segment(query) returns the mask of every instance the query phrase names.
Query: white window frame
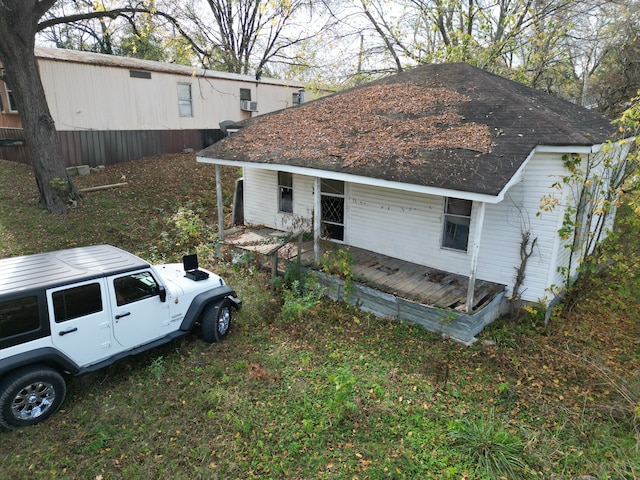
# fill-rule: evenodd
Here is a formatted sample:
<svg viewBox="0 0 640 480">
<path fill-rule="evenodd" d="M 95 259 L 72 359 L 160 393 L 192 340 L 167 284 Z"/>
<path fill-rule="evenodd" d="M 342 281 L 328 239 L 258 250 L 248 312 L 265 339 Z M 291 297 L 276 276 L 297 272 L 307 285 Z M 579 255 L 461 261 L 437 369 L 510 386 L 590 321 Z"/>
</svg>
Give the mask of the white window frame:
<svg viewBox="0 0 640 480">
<path fill-rule="evenodd" d="M 471 218 L 473 210 L 473 201 L 449 197 L 444 197 L 444 204 L 441 243 L 441 248 L 459 252 L 467 252 L 469 247 L 469 240 L 471 229 Z M 449 239 L 447 238 L 452 236 L 448 234 L 448 230 L 453 228 L 457 230 L 458 226 L 464 226 L 467 230 L 467 236 L 464 248 L 453 245 Z M 468 202 L 469 206 L 469 215 L 452 212 L 450 210 L 450 201 L 454 202 Z"/>
<path fill-rule="evenodd" d="M 191 83 L 184 83 L 180 82 L 178 85 L 178 101 L 179 117 L 193 117 L 193 102 L 192 87 Z M 188 91 L 188 98 L 182 94 L 184 91 Z"/>
<path fill-rule="evenodd" d="M 278 212 L 281 213 L 289 214 L 293 213 L 293 174 L 289 172 L 277 171 L 278 193 Z M 281 175 L 287 176 L 290 181 L 285 183 L 286 182 L 281 181 Z M 285 193 L 289 193 L 288 198 L 286 198 Z"/>
<path fill-rule="evenodd" d="M 17 105 L 16 107 L 15 102 L 12 91 L 6 82 L 3 82 L 6 95 L 6 99 L 8 104 L 9 109 L 9 113 L 18 113 Z M 2 112 L 7 113 L 5 108 L 4 101 L 0 101 L 0 105 L 2 109 Z M 2 70 L 2 76 L 4 76 L 4 70 Z"/>
</svg>

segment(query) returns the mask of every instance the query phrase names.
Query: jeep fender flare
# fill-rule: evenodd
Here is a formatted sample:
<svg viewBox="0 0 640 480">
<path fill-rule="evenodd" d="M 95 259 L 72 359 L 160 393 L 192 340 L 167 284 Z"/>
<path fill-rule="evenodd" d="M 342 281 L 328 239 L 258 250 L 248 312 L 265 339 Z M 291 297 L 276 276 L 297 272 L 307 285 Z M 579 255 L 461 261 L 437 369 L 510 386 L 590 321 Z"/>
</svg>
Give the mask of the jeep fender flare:
<svg viewBox="0 0 640 480">
<path fill-rule="evenodd" d="M 40 364 L 49 366 L 61 373 L 77 374 L 80 370 L 79 366 L 64 354 L 53 348 L 49 347 L 43 347 L 28 352 L 20 353 L 4 359 L 0 360 L 0 377 L 1 377 L 12 371 L 25 366 L 36 364 Z"/>
<path fill-rule="evenodd" d="M 185 331 L 191 331 L 206 306 L 212 303 L 218 303 L 224 299 L 229 298 L 233 307 L 237 310 L 241 307 L 241 302 L 236 296 L 235 290 L 226 285 L 199 294 L 194 298 L 190 305 L 180 326 L 180 330 Z"/>
</svg>

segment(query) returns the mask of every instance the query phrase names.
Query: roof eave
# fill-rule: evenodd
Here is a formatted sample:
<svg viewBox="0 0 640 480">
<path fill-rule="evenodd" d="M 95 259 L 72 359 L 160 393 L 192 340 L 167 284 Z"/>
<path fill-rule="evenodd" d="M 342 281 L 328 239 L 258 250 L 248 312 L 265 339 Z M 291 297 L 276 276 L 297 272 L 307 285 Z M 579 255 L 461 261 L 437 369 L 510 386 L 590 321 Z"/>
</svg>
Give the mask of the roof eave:
<svg viewBox="0 0 640 480">
<path fill-rule="evenodd" d="M 281 164 L 262 163 L 197 156 L 197 161 L 201 163 L 274 171 L 280 171 L 313 177 L 317 177 L 322 171 L 322 178 L 379 187 L 443 197 L 453 197 L 468 200 L 493 204 L 499 203 L 503 197 L 486 194 L 413 184 L 374 178 L 364 176 L 326 170 Z"/>
</svg>

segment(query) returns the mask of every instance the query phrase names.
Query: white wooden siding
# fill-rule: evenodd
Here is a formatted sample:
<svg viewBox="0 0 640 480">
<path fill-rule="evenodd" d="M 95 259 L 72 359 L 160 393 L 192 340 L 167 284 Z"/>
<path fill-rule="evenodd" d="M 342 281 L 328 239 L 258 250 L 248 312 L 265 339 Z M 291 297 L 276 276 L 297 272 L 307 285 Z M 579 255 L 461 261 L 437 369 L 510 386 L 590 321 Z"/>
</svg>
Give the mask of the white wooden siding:
<svg viewBox="0 0 640 480">
<path fill-rule="evenodd" d="M 219 129 L 219 122 L 226 120 L 240 121 L 254 115 L 278 110 L 292 105 L 293 93 L 298 92 L 298 87 L 219 78 L 210 78 L 185 74 L 151 71 L 151 79 L 129 77 L 129 68 L 57 61 L 40 58 L 39 67 L 48 103 L 58 130 L 161 130 L 184 129 Z M 178 112 L 177 83 L 187 83 L 191 85 L 193 117 L 181 117 Z M 258 114 L 240 110 L 240 88 L 251 90 L 251 98 L 258 103 Z"/>
<path fill-rule="evenodd" d="M 470 266 L 468 253 L 441 248 L 443 217 L 443 198 L 393 190 L 359 185 L 351 185 L 350 196 L 348 200 L 349 212 L 348 236 L 350 245 L 455 273 L 468 275 Z"/>
<path fill-rule="evenodd" d="M 524 281 L 519 292 L 524 300 L 533 301 L 552 298 L 549 287 L 561 285 L 563 279 L 557 267 L 567 265 L 569 251 L 558 238 L 558 230 L 561 226 L 567 194 L 551 187 L 565 172 L 561 154 L 537 153 L 530 161 L 526 168 L 522 182 L 513 186 L 500 204 L 487 204 L 478 260 L 477 278 L 507 285 L 508 295 L 512 294 L 517 270 L 521 263 L 520 248 L 523 232 L 529 231 L 532 239 L 537 239 L 532 256 L 528 259 Z M 458 274 L 470 275 L 470 254 L 441 248 L 444 198 L 350 183 L 347 188 L 346 209 L 346 236 L 350 245 Z M 273 172 L 245 169 L 245 218 L 248 223 L 282 228 L 287 224 L 277 212 L 277 174 Z M 311 219 L 313 212 L 313 178 L 294 174 L 294 215 Z M 552 194 L 558 197 L 560 206 L 550 211 L 540 210 L 542 196 Z M 478 203 L 474 203 L 471 220 L 470 239 L 475 234 Z"/>
<path fill-rule="evenodd" d="M 313 177 L 293 175 L 293 213 L 283 213 L 278 211 L 278 195 L 277 172 L 246 168 L 244 172 L 244 213 L 245 223 L 249 225 L 262 225 L 276 229 L 295 232 L 307 226 L 310 228 L 313 215 Z"/>
<path fill-rule="evenodd" d="M 508 193 L 504 201 L 496 205 L 488 205 L 479 259 L 478 278 L 507 284 L 509 295 L 513 294 L 512 289 L 515 282 L 516 270 L 521 264 L 520 254 L 521 232 L 530 231 L 531 239 L 538 238 L 532 255 L 528 260 L 523 284 L 520 289 L 523 300 L 534 301 L 551 298 L 552 294 L 547 289 L 553 285 L 559 285 L 562 279 L 557 267 L 566 263 L 567 249 L 562 247 L 557 231 L 561 226 L 564 209 L 560 206 L 550 211 L 540 211 L 543 195 L 553 194 L 563 204 L 563 193 L 551 187 L 565 171 L 560 154 L 537 153 L 530 161 L 526 168 L 523 181 L 512 188 Z"/>
</svg>

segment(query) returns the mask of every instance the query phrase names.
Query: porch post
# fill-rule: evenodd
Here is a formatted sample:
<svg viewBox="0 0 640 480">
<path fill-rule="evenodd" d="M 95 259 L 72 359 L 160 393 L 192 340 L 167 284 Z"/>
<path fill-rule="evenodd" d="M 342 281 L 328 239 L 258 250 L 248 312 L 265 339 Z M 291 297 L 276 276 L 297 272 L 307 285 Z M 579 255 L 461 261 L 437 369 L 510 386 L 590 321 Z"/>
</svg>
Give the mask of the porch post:
<svg viewBox="0 0 640 480">
<path fill-rule="evenodd" d="M 317 266 L 319 262 L 320 252 L 320 242 L 321 220 L 321 181 L 319 177 L 314 177 L 314 208 L 313 223 L 314 245 L 314 262 Z"/>
<path fill-rule="evenodd" d="M 478 218 L 476 223 L 475 234 L 472 242 L 471 251 L 471 260 L 469 282 L 466 302 L 467 306 L 467 313 L 471 314 L 473 310 L 474 294 L 477 271 L 477 264 L 484 221 L 485 211 L 485 202 L 480 202 L 477 214 Z"/>
<path fill-rule="evenodd" d="M 217 207 L 218 213 L 218 234 L 220 241 L 224 240 L 224 220 L 223 203 L 222 182 L 221 178 L 220 165 L 216 164 L 215 166 L 216 186 Z"/>
</svg>

